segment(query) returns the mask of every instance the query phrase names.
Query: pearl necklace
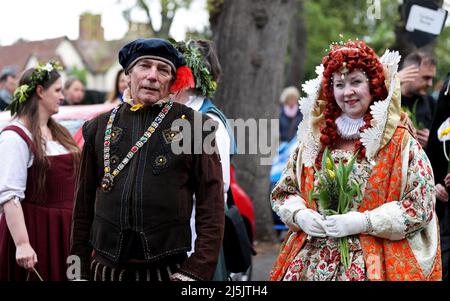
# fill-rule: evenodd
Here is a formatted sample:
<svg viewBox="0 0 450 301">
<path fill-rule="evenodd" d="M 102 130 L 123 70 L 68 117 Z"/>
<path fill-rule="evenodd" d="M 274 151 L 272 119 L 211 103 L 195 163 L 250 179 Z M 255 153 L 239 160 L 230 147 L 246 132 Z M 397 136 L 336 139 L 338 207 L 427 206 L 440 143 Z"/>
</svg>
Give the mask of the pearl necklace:
<svg viewBox="0 0 450 301">
<path fill-rule="evenodd" d="M 355 119 L 351 118 L 348 116 L 344 114 L 340 115 L 336 120 L 337 129 L 338 133 L 343 139 L 348 140 L 353 140 L 358 139 L 360 138 L 360 134 L 359 129 L 366 124 L 365 123 L 363 119 L 364 118 Z"/>
</svg>

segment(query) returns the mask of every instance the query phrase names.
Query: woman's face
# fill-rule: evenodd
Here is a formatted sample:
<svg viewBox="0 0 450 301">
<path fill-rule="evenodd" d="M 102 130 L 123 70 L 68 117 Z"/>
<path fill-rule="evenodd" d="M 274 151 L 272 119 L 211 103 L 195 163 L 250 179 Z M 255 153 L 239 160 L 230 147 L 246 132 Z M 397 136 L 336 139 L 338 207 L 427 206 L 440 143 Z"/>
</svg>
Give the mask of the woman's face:
<svg viewBox="0 0 450 301">
<path fill-rule="evenodd" d="M 81 81 L 75 80 L 69 87 L 65 92 L 65 96 L 68 103 L 72 105 L 81 103 L 84 97 L 85 90 L 84 85 Z"/>
<path fill-rule="evenodd" d="M 60 105 L 63 101 L 64 97 L 62 93 L 62 82 L 61 78 L 58 78 L 52 85 L 42 92 L 42 97 L 40 101 L 40 105 L 44 111 L 48 112 L 49 117 L 50 116 L 54 114 L 58 113 Z"/>
<path fill-rule="evenodd" d="M 123 94 L 124 90 L 128 87 L 128 83 L 127 74 L 126 76 L 125 72 L 122 72 L 119 77 L 118 84 L 118 92 L 121 94 Z"/>
<path fill-rule="evenodd" d="M 367 111 L 372 101 L 372 95 L 370 94 L 370 90 L 368 80 L 364 73 L 358 70 L 355 70 L 347 74 L 342 74 L 336 71 L 333 75 L 333 92 L 337 103 L 343 112 L 351 118 L 356 119 L 363 117 Z"/>
</svg>

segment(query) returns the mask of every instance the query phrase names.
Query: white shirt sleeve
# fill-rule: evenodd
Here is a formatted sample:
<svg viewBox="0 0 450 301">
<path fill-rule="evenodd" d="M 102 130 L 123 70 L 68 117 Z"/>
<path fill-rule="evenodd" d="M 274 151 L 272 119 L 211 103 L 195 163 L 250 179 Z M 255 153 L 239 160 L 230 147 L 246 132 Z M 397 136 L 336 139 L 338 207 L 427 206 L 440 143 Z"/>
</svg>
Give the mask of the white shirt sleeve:
<svg viewBox="0 0 450 301">
<path fill-rule="evenodd" d="M 224 200 L 226 201 L 227 197 L 227 193 L 229 189 L 230 183 L 230 138 L 227 130 L 225 126 L 222 122 L 219 117 L 211 113 L 206 114 L 219 123 L 219 127 L 215 134 L 216 138 L 216 142 L 218 147 L 222 166 L 223 179 L 224 185 Z"/>
<path fill-rule="evenodd" d="M 4 131 L 0 136 L 0 154 L 2 165 L 0 169 L 0 213 L 3 212 L 3 204 L 14 198 L 18 198 L 20 201 L 24 199 L 25 195 L 24 194 L 26 188 L 27 174 L 27 169 L 32 165 L 33 157 L 30 149 L 25 141 L 14 131 Z"/>
</svg>

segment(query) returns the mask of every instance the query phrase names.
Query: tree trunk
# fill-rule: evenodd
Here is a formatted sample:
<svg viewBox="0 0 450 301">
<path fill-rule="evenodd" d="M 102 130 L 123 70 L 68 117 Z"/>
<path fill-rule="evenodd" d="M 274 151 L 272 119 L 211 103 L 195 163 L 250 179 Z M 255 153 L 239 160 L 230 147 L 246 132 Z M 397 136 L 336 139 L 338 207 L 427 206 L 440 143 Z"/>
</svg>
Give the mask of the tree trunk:
<svg viewBox="0 0 450 301">
<path fill-rule="evenodd" d="M 304 78 L 305 70 L 306 53 L 307 33 L 304 17 L 304 0 L 296 0 L 296 5 L 295 14 L 291 21 L 289 41 L 289 59 L 286 68 L 287 72 L 287 76 L 285 79 L 285 86 L 294 86 L 300 89 L 302 83 Z"/>
<path fill-rule="evenodd" d="M 278 118 L 278 107 L 276 102 L 282 89 L 284 62 L 288 40 L 289 22 L 295 10 L 295 0 L 224 0 L 220 7 L 220 11 L 214 15 L 214 21 L 212 25 L 214 40 L 216 44 L 220 61 L 223 68 L 222 76 L 214 99 L 217 104 L 226 113 L 227 117 L 232 119 L 255 120 L 257 124 L 263 119 L 268 120 Z M 249 149 L 246 149 L 246 154 L 239 154 L 234 157 L 234 162 L 237 167 L 237 177 L 240 184 L 253 200 L 256 219 L 256 240 L 274 240 L 274 235 L 269 193 L 269 165 L 261 165 L 260 159 L 269 157 L 261 154 L 261 147 L 256 154 L 249 154 Z M 265 141 L 257 136 L 268 129 L 265 127 L 258 127 L 258 133 L 247 134 L 244 146 L 238 138 L 238 153 L 242 152 L 248 144 L 249 148 Z M 278 141 L 278 130 L 268 143 L 272 140 Z"/>
</svg>

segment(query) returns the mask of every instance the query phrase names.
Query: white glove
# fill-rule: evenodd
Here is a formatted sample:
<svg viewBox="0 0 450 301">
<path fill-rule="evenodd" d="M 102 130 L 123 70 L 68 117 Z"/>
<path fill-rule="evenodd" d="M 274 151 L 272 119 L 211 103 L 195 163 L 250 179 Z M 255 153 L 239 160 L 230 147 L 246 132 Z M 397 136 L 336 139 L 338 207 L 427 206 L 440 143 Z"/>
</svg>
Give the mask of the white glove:
<svg viewBox="0 0 450 301">
<path fill-rule="evenodd" d="M 309 209 L 302 209 L 297 212 L 294 217 L 294 222 L 307 234 L 311 236 L 318 237 L 326 237 L 326 233 L 325 228 L 324 221 L 321 215 L 317 212 L 313 210 Z"/>
<path fill-rule="evenodd" d="M 339 214 L 328 216 L 324 222 L 325 227 L 327 235 L 331 237 L 338 238 L 357 234 L 368 231 L 369 226 L 368 226 L 365 214 L 358 212 L 353 211 L 343 214 Z"/>
</svg>

